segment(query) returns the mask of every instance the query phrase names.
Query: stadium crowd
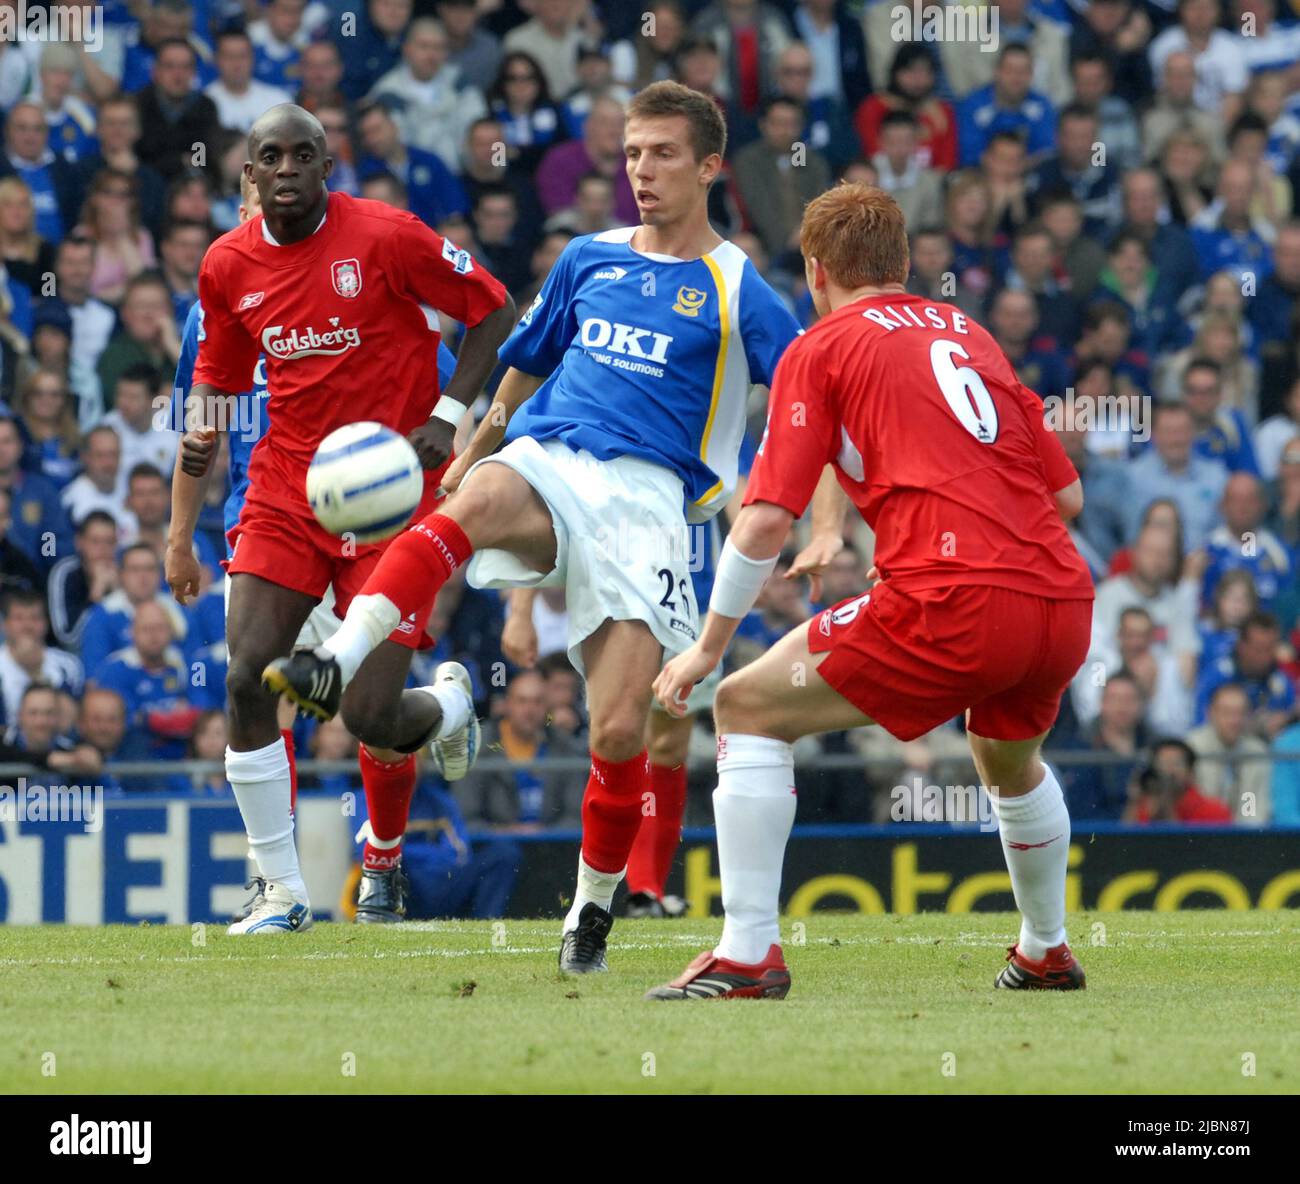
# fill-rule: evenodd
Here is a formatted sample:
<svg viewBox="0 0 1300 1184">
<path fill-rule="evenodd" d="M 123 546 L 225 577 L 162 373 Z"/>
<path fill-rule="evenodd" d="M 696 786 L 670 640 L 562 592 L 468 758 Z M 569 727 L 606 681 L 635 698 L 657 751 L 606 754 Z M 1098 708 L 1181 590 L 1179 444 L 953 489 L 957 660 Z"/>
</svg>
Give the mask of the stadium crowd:
<svg viewBox="0 0 1300 1184">
<path fill-rule="evenodd" d="M 1087 503 L 1072 532 L 1098 583 L 1093 644 L 1047 747 L 1077 758 L 1061 769 L 1075 819 L 1300 824 L 1300 763 L 1268 759 L 1300 750 L 1300 593 L 1300 218 L 1300 0 L 1001 0 L 995 25 L 930 28 L 910 5 L 809 0 L 311 0 L 107 0 L 100 49 L 73 42 L 0 41 L 0 590 L 0 760 L 23 760 L 118 787 L 228 793 L 220 775 L 114 778 L 110 760 L 219 758 L 225 746 L 222 489 L 216 482 L 198 536 L 208 589 L 185 610 L 164 589 L 161 568 L 178 436 L 165 424 L 181 338 L 207 244 L 236 224 L 246 130 L 268 106 L 295 100 L 321 119 L 336 163 L 330 187 L 409 209 L 494 272 L 526 310 L 567 241 L 637 219 L 621 151 L 623 105 L 637 87 L 670 76 L 715 96 L 730 129 L 725 173 L 711 195 L 711 214 L 807 325 L 813 316 L 796 243 L 802 204 L 843 176 L 880 185 L 900 201 L 912 236 L 912 291 L 953 302 L 988 325 L 1080 469 Z M 477 771 L 431 807 L 457 816 L 447 835 L 578 825 L 582 776 L 530 768 L 538 758 L 585 753 L 581 684 L 564 656 L 564 596 L 547 590 L 535 601 L 540 663 L 519 672 L 501 654 L 504 601 L 459 579 L 440 594 L 420 670 L 453 655 L 474 672 L 487 749 L 519 762 L 516 772 Z M 901 817 L 893 786 L 972 779 L 958 721 L 905 745 L 874 728 L 802 742 L 801 750 L 852 757 L 801 782 L 801 821 L 887 821 Z M 871 533 L 857 522 L 825 577 L 818 604 L 779 567 L 728 657 L 739 666 L 819 609 L 863 590 Z M 299 751 L 340 760 L 356 752 L 346 731 L 300 725 Z M 749 411 L 756 438 L 766 410 L 760 391 Z M 712 752 L 706 720 L 697 726 L 699 755 Z"/>
</svg>

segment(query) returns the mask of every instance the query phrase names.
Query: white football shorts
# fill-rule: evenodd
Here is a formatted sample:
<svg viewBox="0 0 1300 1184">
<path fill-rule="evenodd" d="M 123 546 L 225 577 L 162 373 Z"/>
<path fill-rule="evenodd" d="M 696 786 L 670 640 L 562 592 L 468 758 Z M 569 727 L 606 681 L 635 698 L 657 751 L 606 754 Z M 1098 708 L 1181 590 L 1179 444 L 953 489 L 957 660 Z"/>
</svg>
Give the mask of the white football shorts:
<svg viewBox="0 0 1300 1184">
<path fill-rule="evenodd" d="M 672 471 L 643 459 L 626 456 L 601 461 L 585 450 L 575 451 L 562 441 L 521 437 L 473 466 L 496 463 L 514 468 L 536 490 L 551 511 L 557 542 L 557 561 L 551 572 L 541 575 L 508 551 L 488 548 L 474 553 L 466 577 L 477 588 L 565 587 L 568 620 L 567 650 L 570 661 L 585 676 L 580 645 L 607 620 L 643 620 L 670 657 L 687 649 L 698 638 L 699 618 L 689 571 L 689 537 L 684 515 L 684 487 Z"/>
</svg>

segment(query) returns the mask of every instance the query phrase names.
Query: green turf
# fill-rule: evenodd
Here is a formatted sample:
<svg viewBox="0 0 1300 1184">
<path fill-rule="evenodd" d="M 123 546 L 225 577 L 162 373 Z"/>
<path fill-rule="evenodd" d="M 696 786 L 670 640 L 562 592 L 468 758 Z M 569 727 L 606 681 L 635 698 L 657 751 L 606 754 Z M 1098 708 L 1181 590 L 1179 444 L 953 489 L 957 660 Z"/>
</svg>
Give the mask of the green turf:
<svg viewBox="0 0 1300 1184">
<path fill-rule="evenodd" d="M 1070 938 L 1090 977 L 1082 994 L 995 992 L 990 987 L 1014 928 L 1008 914 L 879 916 L 816 914 L 807 920 L 804 945 L 784 926 L 794 987 L 785 1002 L 642 1003 L 642 990 L 672 977 L 720 932 L 717 921 L 619 921 L 612 936 L 609 975 L 563 980 L 555 972 L 556 923 L 430 923 L 378 929 L 326 924 L 290 938 L 232 938 L 210 925 L 200 946 L 187 927 L 0 928 L 0 1092 L 248 1092 L 565 1091 L 702 1093 L 748 1091 L 957 1092 L 1154 1092 L 1267 1093 L 1300 1091 L 1300 1034 L 1295 999 L 1300 913 L 1191 911 L 1072 916 Z M 1254 1054 L 1255 1076 L 1243 1074 L 1244 1054 Z"/>
</svg>

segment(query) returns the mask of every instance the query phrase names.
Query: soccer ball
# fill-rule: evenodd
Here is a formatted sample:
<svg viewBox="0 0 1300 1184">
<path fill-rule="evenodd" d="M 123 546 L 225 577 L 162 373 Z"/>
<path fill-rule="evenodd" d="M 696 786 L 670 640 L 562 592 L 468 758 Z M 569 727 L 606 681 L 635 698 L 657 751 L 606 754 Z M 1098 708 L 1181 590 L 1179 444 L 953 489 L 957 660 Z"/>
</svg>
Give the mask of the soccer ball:
<svg viewBox="0 0 1300 1184">
<path fill-rule="evenodd" d="M 320 525 L 331 534 L 350 537 L 359 543 L 374 543 L 391 537 L 403 529 L 420 503 L 424 489 L 423 471 L 414 448 L 398 433 L 375 421 L 362 421 L 332 431 L 321 442 L 308 469 L 305 486 L 308 501 Z"/>
</svg>

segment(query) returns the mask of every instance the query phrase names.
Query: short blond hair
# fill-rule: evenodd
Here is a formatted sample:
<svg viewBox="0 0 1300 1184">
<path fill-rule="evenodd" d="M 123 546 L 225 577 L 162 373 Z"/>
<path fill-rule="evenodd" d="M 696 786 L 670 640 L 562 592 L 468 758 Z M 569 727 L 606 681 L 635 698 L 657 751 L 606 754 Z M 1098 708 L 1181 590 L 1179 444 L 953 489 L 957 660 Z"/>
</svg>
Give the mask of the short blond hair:
<svg viewBox="0 0 1300 1184">
<path fill-rule="evenodd" d="M 909 275 L 910 257 L 904 216 L 896 201 L 885 191 L 865 184 L 842 182 L 811 201 L 805 209 L 800 234 L 800 247 L 805 257 L 819 260 L 831 281 L 841 288 L 851 291 L 863 286 L 905 283 Z"/>
</svg>

